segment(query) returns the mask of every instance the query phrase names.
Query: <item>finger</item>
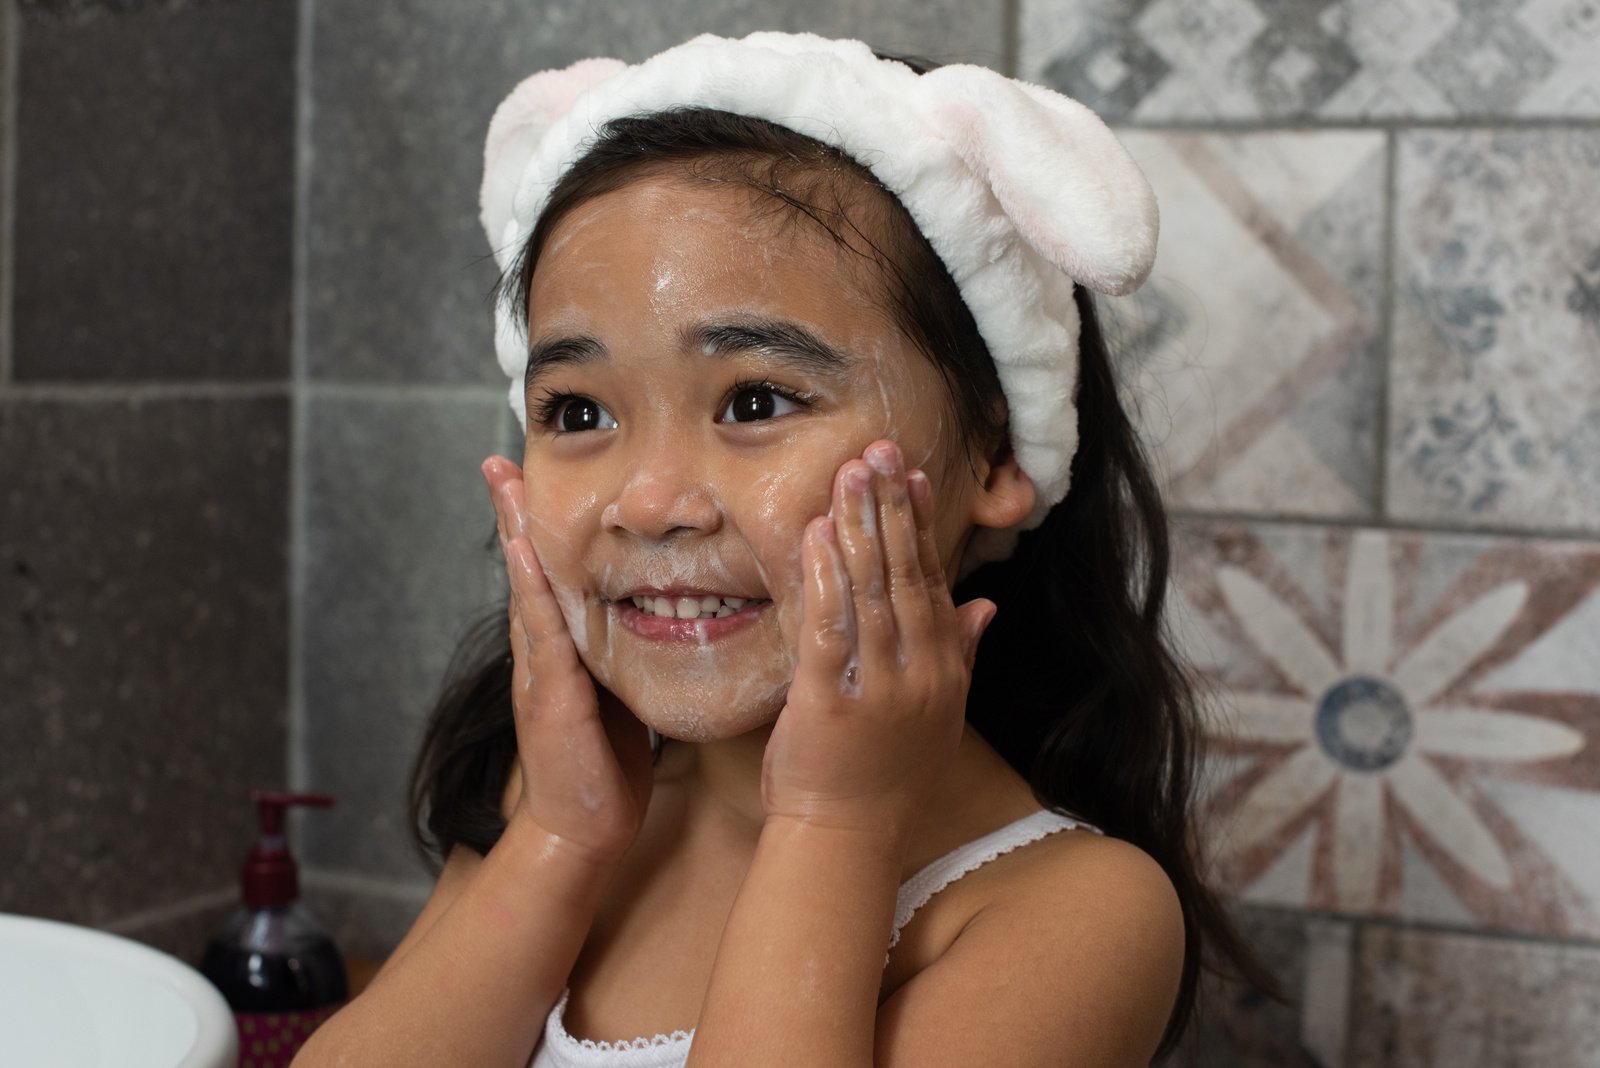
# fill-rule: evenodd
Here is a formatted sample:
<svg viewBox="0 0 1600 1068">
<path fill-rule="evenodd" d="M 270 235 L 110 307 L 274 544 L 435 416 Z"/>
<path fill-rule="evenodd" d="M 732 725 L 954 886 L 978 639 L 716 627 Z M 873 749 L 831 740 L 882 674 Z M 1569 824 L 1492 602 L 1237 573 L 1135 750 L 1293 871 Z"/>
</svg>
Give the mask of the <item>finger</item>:
<svg viewBox="0 0 1600 1068">
<path fill-rule="evenodd" d="M 560 687 L 587 678 L 558 602 L 540 565 L 530 539 L 519 535 L 507 543 L 508 569 L 512 583 L 516 616 L 526 636 L 520 647 L 530 675 L 530 684 L 535 681 L 541 686 Z M 563 696 L 553 691 L 551 697 Z"/>
<path fill-rule="evenodd" d="M 923 572 L 925 585 L 930 589 L 949 590 L 938 546 L 934 526 L 935 514 L 931 483 L 926 473 L 919 469 L 913 469 L 907 475 L 907 490 L 912 506 L 917 533 L 918 555 Z"/>
<path fill-rule="evenodd" d="M 859 691 L 859 658 L 856 648 L 855 622 L 849 581 L 838 549 L 834 520 L 822 515 L 808 524 L 803 538 L 802 559 L 805 579 L 801 623 L 803 637 L 798 670 L 829 681 L 843 692 Z"/>
<path fill-rule="evenodd" d="M 962 605 L 957 611 L 957 617 L 965 661 L 968 672 L 972 670 L 981 639 L 997 612 L 997 607 L 994 602 L 984 598 L 977 598 Z"/>
<path fill-rule="evenodd" d="M 856 641 L 864 660 L 871 661 L 893 655 L 897 641 L 892 608 L 888 598 L 871 468 L 858 458 L 842 465 L 836 478 L 833 517 L 840 553 L 850 585 L 856 625 Z"/>
<path fill-rule="evenodd" d="M 905 467 L 900 449 L 891 441 L 879 441 L 868 447 L 863 455 L 875 473 L 874 487 L 881 547 L 891 604 L 902 649 L 928 639 L 933 630 L 933 613 L 925 586 L 923 569 L 919 554 L 915 516 L 907 490 Z"/>
<path fill-rule="evenodd" d="M 521 471 L 514 463 L 502 457 L 494 456 L 484 461 L 481 469 L 488 485 L 502 543 L 526 533 L 524 497 L 524 486 Z"/>
</svg>

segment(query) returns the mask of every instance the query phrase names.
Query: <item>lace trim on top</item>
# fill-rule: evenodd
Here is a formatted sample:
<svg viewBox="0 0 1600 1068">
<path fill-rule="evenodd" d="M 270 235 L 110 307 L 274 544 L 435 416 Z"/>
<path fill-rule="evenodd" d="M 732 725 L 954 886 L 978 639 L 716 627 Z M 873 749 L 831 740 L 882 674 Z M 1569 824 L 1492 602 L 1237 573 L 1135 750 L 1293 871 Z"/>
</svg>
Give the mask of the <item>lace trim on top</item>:
<svg viewBox="0 0 1600 1068">
<path fill-rule="evenodd" d="M 922 906 L 946 886 L 998 857 L 1058 831 L 1080 828 L 1099 834 L 1104 833 L 1089 823 L 1044 808 L 959 848 L 924 867 L 899 887 L 890 950 L 899 943 L 902 928 Z M 571 991 L 566 988 L 548 1017 L 544 1044 L 560 1048 L 561 1055 L 577 1065 L 626 1065 L 630 1068 L 667 1068 L 684 1062 L 695 1029 L 613 1042 L 574 1038 L 564 1027 L 563 1016 Z M 594 1056 L 605 1053 L 644 1053 L 645 1057 L 616 1061 Z M 885 968 L 891 956 L 886 952 Z"/>
<path fill-rule="evenodd" d="M 890 951 L 898 944 L 902 929 L 918 909 L 949 884 L 989 862 L 1022 846 L 1059 831 L 1076 828 L 1103 834 L 1097 827 L 1080 820 L 1044 808 L 957 849 L 924 867 L 902 885 L 898 894 L 893 930 L 889 946 Z M 885 967 L 889 964 L 890 954 L 886 952 Z"/>
<path fill-rule="evenodd" d="M 545 1038 L 546 1044 L 560 1046 L 564 1055 L 578 1057 L 576 1063 L 602 1065 L 626 1064 L 632 1068 L 661 1068 L 682 1063 L 695 1030 L 675 1030 L 671 1033 L 611 1042 L 576 1038 L 566 1031 L 563 1022 L 564 1011 L 571 994 L 570 988 L 565 988 L 548 1018 Z M 651 1057 L 618 1061 L 590 1057 L 585 1054 L 616 1053 L 637 1053 L 646 1051 L 660 1051 L 672 1059 L 658 1059 Z"/>
</svg>

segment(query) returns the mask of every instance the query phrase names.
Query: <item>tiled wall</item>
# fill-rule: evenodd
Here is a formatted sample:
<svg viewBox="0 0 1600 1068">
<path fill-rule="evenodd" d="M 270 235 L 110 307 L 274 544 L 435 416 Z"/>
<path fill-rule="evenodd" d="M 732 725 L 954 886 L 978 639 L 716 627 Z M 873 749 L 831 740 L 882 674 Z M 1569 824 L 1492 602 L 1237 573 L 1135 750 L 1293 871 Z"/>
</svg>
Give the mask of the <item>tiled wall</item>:
<svg viewBox="0 0 1600 1068">
<path fill-rule="evenodd" d="M 1162 247 L 1151 286 L 1112 309 L 1137 370 L 1131 388 L 1181 514 L 1178 617 L 1187 645 L 1216 688 L 1207 824 L 1219 883 L 1241 902 L 1247 928 L 1301 1002 L 1289 1011 L 1235 994 L 1208 1046 L 1219 1064 L 1600 1064 L 1600 426 L 1600 7 L 1585 0 L 1023 0 L 1018 70 L 1094 105 L 1121 129 L 1163 204 Z"/>
<path fill-rule="evenodd" d="M 352 952 L 380 953 L 406 928 L 428 886 L 404 834 L 403 779 L 454 637 L 499 591 L 477 462 L 513 446 L 484 303 L 494 275 L 474 216 L 481 140 L 490 109 L 525 72 L 601 52 L 634 59 L 698 31 L 806 28 L 1014 70 L 1083 98 L 1117 124 L 1162 196 L 1164 240 L 1153 284 L 1111 309 L 1138 404 L 1180 513 L 1182 636 L 1219 690 L 1207 817 L 1221 882 L 1297 1002 L 1280 1008 L 1223 987 L 1196 1055 L 1202 1064 L 1589 1064 L 1600 1043 L 1600 503 L 1600 9 L 1587 0 L 1028 0 L 1004 2 L 654 0 L 615 5 L 489 0 L 0 0 L 0 853 L 0 908 L 114 927 L 188 955 L 227 900 L 251 828 L 244 787 L 286 783 L 336 792 L 340 806 L 295 822 L 309 898 Z"/>
</svg>

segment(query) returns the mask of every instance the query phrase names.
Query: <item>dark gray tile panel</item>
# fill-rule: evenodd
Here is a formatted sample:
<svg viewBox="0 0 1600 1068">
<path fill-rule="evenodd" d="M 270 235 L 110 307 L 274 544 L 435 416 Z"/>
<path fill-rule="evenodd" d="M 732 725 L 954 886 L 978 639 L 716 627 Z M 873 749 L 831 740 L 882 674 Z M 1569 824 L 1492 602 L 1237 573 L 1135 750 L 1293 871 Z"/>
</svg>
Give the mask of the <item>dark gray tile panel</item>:
<svg viewBox="0 0 1600 1068">
<path fill-rule="evenodd" d="M 280 398 L 92 403 L 0 402 L 0 748 L 0 909 L 90 924 L 105 923 L 223 887 L 233 879 L 254 834 L 248 787 L 282 785 L 285 769 L 287 625 L 287 402 Z"/>
<path fill-rule="evenodd" d="M 15 257 L 15 372 L 17 380 L 222 378 L 235 380 L 284 377 L 288 368 L 293 198 L 295 3 L 255 0 L 181 8 L 143 8 L 123 15 L 28 4 L 23 8 L 18 80 Z"/>
<path fill-rule="evenodd" d="M 479 396 L 405 397 L 313 395 L 307 403 L 306 535 L 300 578 L 304 723 L 301 758 L 309 788 L 335 793 L 336 808 L 306 814 L 299 823 L 302 859 L 321 868 L 379 877 L 425 878 L 406 828 L 405 779 L 419 744 L 422 726 L 462 627 L 469 618 L 503 600 L 503 570 L 484 545 L 493 537 L 493 514 L 478 466 L 486 455 L 502 449 L 503 401 L 490 390 Z"/>
</svg>

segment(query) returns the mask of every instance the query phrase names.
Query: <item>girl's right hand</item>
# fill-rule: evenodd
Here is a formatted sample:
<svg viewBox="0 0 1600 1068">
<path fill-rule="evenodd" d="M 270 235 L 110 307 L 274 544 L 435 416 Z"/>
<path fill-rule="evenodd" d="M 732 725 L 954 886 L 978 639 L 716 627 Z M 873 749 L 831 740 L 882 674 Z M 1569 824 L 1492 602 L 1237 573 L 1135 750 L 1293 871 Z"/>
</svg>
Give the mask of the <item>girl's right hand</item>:
<svg viewBox="0 0 1600 1068">
<path fill-rule="evenodd" d="M 653 756 L 646 727 L 613 695 L 596 682 L 580 659 L 559 604 L 527 533 L 521 469 L 507 459 L 492 456 L 481 466 L 495 507 L 500 543 L 505 556 L 511 592 L 509 614 L 513 677 L 511 690 L 522 787 L 512 819 L 523 818 L 591 860 L 605 864 L 616 863 L 638 835 L 653 787 Z"/>
</svg>

